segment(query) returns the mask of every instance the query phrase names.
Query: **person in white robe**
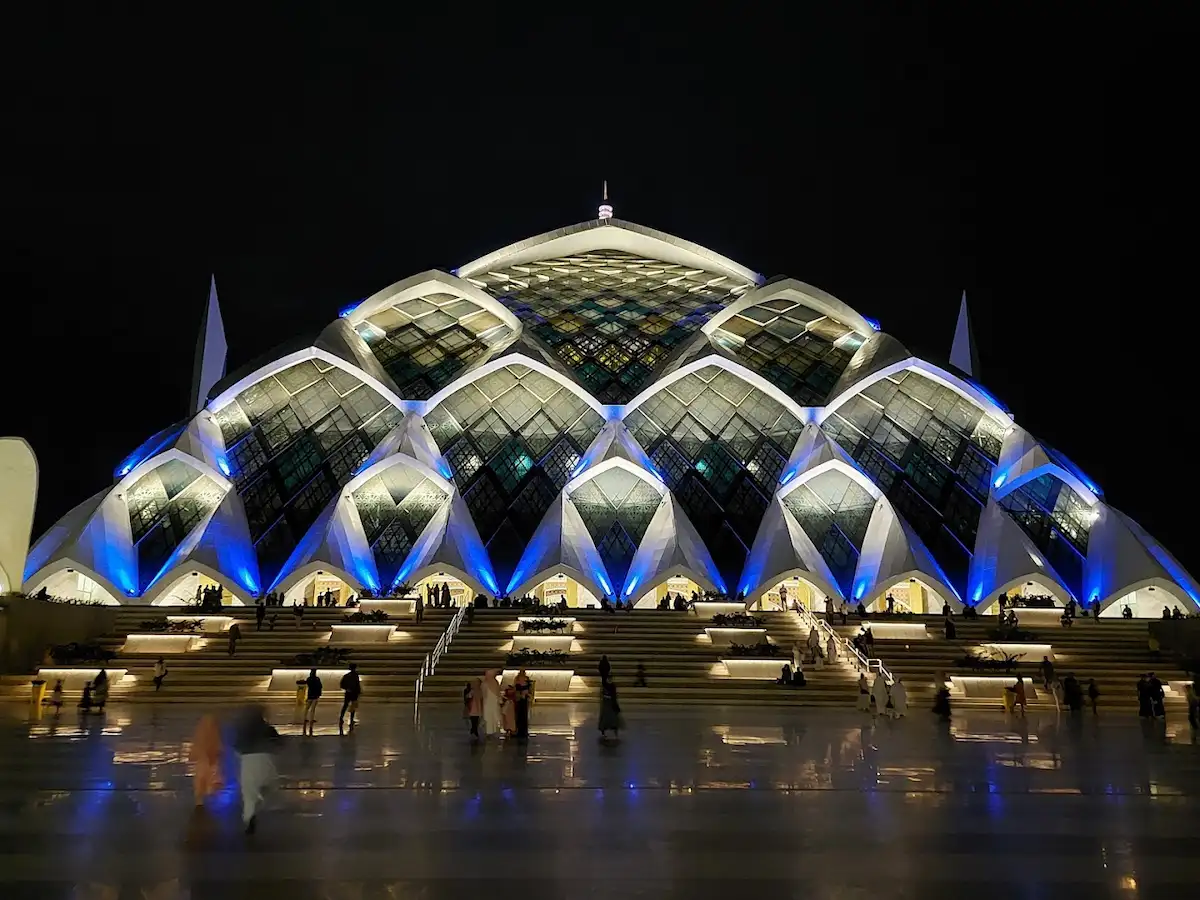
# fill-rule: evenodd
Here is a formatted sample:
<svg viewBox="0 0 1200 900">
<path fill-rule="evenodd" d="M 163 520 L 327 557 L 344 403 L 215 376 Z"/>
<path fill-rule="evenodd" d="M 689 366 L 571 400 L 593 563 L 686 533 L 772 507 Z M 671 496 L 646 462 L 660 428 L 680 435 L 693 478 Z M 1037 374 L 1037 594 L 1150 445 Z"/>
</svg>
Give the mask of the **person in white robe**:
<svg viewBox="0 0 1200 900">
<path fill-rule="evenodd" d="M 485 737 L 497 734 L 501 728 L 501 691 L 496 670 L 489 670 L 484 673 L 482 680 L 483 699 L 482 712 L 482 722 Z"/>
<path fill-rule="evenodd" d="M 873 682 L 871 691 L 872 697 L 874 702 L 872 712 L 873 717 L 882 715 L 887 717 L 888 713 L 887 706 L 889 695 L 888 687 L 885 679 L 881 674 L 877 674 Z"/>
<path fill-rule="evenodd" d="M 835 637 L 831 634 L 828 639 L 826 652 L 827 660 L 831 664 L 836 662 L 838 658 L 838 649 Z"/>
</svg>

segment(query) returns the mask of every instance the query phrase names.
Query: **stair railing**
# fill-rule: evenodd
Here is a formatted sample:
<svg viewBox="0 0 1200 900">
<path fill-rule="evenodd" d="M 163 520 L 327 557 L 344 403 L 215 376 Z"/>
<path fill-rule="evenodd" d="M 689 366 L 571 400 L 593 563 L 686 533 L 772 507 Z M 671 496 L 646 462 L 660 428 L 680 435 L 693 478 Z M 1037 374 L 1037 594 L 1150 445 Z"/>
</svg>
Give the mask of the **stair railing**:
<svg viewBox="0 0 1200 900">
<path fill-rule="evenodd" d="M 442 655 L 447 650 L 460 629 L 467 612 L 467 606 L 461 606 L 456 612 L 439 638 L 437 643 L 432 651 L 426 655 L 415 683 L 414 694 L 414 705 L 418 704 L 425 677 L 434 673 Z"/>
<path fill-rule="evenodd" d="M 839 649 L 839 655 L 847 659 L 856 670 L 866 673 L 877 672 L 882 674 L 888 684 L 894 683 L 894 676 L 880 658 L 869 658 L 859 651 L 851 642 L 846 640 L 832 628 L 827 621 L 801 605 L 798 610 L 792 610 L 802 624 L 816 628 L 823 638 L 822 642 L 824 646 L 831 637 Z"/>
</svg>

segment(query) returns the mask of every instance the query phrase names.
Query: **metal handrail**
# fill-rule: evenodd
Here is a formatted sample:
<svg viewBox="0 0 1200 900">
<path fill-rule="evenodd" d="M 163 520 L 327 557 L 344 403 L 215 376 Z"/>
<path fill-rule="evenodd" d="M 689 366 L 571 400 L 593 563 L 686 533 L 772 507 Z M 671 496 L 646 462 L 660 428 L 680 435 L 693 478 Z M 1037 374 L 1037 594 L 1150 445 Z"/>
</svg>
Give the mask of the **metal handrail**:
<svg viewBox="0 0 1200 900">
<path fill-rule="evenodd" d="M 447 650 L 460 629 L 468 608 L 464 605 L 458 609 L 439 638 L 437 643 L 432 651 L 426 655 L 415 683 L 414 690 L 414 706 L 418 704 L 425 677 L 434 673 L 441 656 Z"/>
<path fill-rule="evenodd" d="M 844 655 L 858 671 L 869 673 L 873 671 L 881 673 L 888 684 L 894 683 L 894 677 L 883 661 L 879 658 L 867 657 L 863 654 L 850 642 L 846 640 L 839 634 L 824 620 L 802 606 L 797 610 L 791 610 L 803 623 L 807 623 L 810 628 L 815 626 L 824 637 L 823 644 L 832 636 L 839 649 L 839 653 Z"/>
</svg>

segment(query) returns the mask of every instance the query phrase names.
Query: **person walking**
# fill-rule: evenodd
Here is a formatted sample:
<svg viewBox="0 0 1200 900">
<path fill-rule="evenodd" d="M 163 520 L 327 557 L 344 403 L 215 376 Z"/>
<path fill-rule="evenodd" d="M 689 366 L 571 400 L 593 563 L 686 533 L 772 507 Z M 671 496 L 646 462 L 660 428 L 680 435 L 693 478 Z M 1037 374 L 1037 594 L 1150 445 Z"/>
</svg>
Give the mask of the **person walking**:
<svg viewBox="0 0 1200 900">
<path fill-rule="evenodd" d="M 605 680 L 602 686 L 601 706 L 598 725 L 602 742 L 608 739 L 607 731 L 614 731 L 614 737 L 619 740 L 619 734 L 623 721 L 617 696 L 617 690 L 614 682 Z"/>
<path fill-rule="evenodd" d="M 477 678 L 466 683 L 463 690 L 463 717 L 470 721 L 470 738 L 473 743 L 479 742 L 479 726 L 482 709 L 481 695 L 483 690 L 481 680 Z"/>
<path fill-rule="evenodd" d="M 603 654 L 599 662 L 598 670 L 603 684 L 609 680 L 611 672 L 611 665 L 606 655 Z"/>
<path fill-rule="evenodd" d="M 193 735 L 190 750 L 190 760 L 195 768 L 193 782 L 195 807 L 199 808 L 203 806 L 205 800 L 219 789 L 221 783 L 220 770 L 220 760 L 222 752 L 222 744 L 220 730 L 215 717 L 210 714 L 205 714 L 201 718 Z"/>
<path fill-rule="evenodd" d="M 1153 717 L 1165 720 L 1165 695 L 1164 686 L 1152 671 L 1149 677 L 1149 689 L 1152 713 Z"/>
<path fill-rule="evenodd" d="M 261 597 L 257 602 L 255 607 L 256 631 L 261 631 L 266 615 L 266 605 L 264 600 Z"/>
<path fill-rule="evenodd" d="M 1091 678 L 1088 685 L 1087 694 L 1090 706 L 1094 716 L 1098 715 L 1098 698 L 1100 694 L 1095 678 Z"/>
<path fill-rule="evenodd" d="M 441 586 L 440 598 L 442 607 L 447 609 L 451 607 L 451 593 L 448 582 L 443 582 Z"/>
<path fill-rule="evenodd" d="M 889 694 L 887 683 L 881 673 L 876 675 L 871 688 L 871 694 L 873 702 L 872 717 L 884 716 L 888 715 L 887 708 L 888 706 Z"/>
<path fill-rule="evenodd" d="M 108 677 L 105 670 L 101 669 L 97 675 L 93 683 L 93 700 L 99 712 L 103 713 L 106 705 L 108 693 Z"/>
<path fill-rule="evenodd" d="M 228 654 L 231 658 L 235 655 L 237 643 L 240 641 L 242 636 L 239 624 L 235 621 L 230 627 L 228 635 Z"/>
<path fill-rule="evenodd" d="M 870 712 L 871 708 L 871 693 L 870 686 L 865 673 L 860 673 L 858 684 L 858 689 L 857 710 L 861 712 Z"/>
<path fill-rule="evenodd" d="M 838 648 L 835 636 L 831 633 L 828 639 L 826 650 L 827 661 L 831 664 L 836 662 L 838 658 Z"/>
<path fill-rule="evenodd" d="M 161 688 L 164 680 L 168 672 L 164 657 L 159 656 L 154 666 L 154 674 L 153 679 L 154 687 L 156 694 Z"/>
<path fill-rule="evenodd" d="M 1185 690 L 1187 701 L 1189 724 L 1193 730 L 1200 730 L 1200 678 L 1187 683 Z"/>
<path fill-rule="evenodd" d="M 302 732 L 313 736 L 318 702 L 323 692 L 323 685 L 316 668 L 312 668 L 306 680 L 306 700 Z"/>
<path fill-rule="evenodd" d="M 1022 676 L 1018 675 L 1016 683 L 1014 687 L 1014 709 L 1019 706 L 1020 708 L 1022 717 L 1025 717 L 1027 709 L 1027 697 L 1026 690 Z"/>
<path fill-rule="evenodd" d="M 281 740 L 278 731 L 265 721 L 263 706 L 255 705 L 244 711 L 238 724 L 234 746 L 240 757 L 240 778 L 242 801 L 242 819 L 246 834 L 251 835 L 255 833 L 257 825 L 257 816 L 261 809 L 265 795 L 278 776 L 273 754 Z"/>
<path fill-rule="evenodd" d="M 1043 656 L 1043 660 L 1039 664 L 1038 668 L 1041 675 L 1044 686 L 1048 691 L 1055 680 L 1055 670 L 1053 662 L 1049 660 L 1048 656 Z"/>
<path fill-rule="evenodd" d="M 420 624 L 423 622 L 424 610 L 424 601 L 419 591 L 418 593 L 415 608 L 415 620 L 416 624 Z"/>
<path fill-rule="evenodd" d="M 498 734 L 501 729 L 502 720 L 501 711 L 501 696 L 499 680 L 500 673 L 496 670 L 486 670 L 482 679 L 481 712 L 484 728 L 484 734 L 485 738 Z"/>
<path fill-rule="evenodd" d="M 1136 687 L 1138 702 L 1138 714 L 1140 718 L 1147 719 L 1152 717 L 1152 707 L 1150 697 L 1150 689 L 1148 677 L 1144 672 L 1139 678 Z"/>
<path fill-rule="evenodd" d="M 533 696 L 533 688 L 532 683 L 525 669 L 522 667 L 514 680 L 516 731 L 519 740 L 527 740 L 529 733 L 529 714 Z"/>
<path fill-rule="evenodd" d="M 349 671 L 341 678 L 340 687 L 344 694 L 343 706 L 339 715 L 339 734 L 344 733 L 344 720 L 349 711 L 349 726 L 352 732 L 355 726 L 355 717 L 361 692 L 361 684 L 360 677 L 357 672 L 357 663 L 349 663 Z"/>
<path fill-rule="evenodd" d="M 807 648 L 814 661 L 820 654 L 820 633 L 815 625 L 811 627 L 807 637 Z"/>
<path fill-rule="evenodd" d="M 893 713 L 896 718 L 904 717 L 907 713 L 907 690 L 900 677 L 897 677 L 891 687 L 890 696 L 893 708 Z"/>
</svg>

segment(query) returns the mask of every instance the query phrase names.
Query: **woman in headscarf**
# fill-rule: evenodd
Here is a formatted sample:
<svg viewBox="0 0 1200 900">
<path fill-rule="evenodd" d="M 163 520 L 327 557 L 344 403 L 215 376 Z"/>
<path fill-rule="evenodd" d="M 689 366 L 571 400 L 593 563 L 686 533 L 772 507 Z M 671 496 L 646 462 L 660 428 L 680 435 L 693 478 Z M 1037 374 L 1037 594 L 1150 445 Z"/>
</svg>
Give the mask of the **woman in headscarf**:
<svg viewBox="0 0 1200 900">
<path fill-rule="evenodd" d="M 873 717 L 883 715 L 888 715 L 887 707 L 889 696 L 888 686 L 885 679 L 881 673 L 876 675 L 872 684 L 871 693 L 873 701 L 873 708 L 872 713 Z"/>
<path fill-rule="evenodd" d="M 484 673 L 482 681 L 482 713 L 485 738 L 497 734 L 501 727 L 501 699 L 500 688 L 496 670 L 489 670 Z"/>
<path fill-rule="evenodd" d="M 482 701 L 483 687 L 480 679 L 476 678 L 468 681 L 464 688 L 463 695 L 464 707 L 462 716 L 470 721 L 470 734 L 472 742 L 476 742 L 480 739 L 479 730 L 479 725 L 482 709 Z"/>
<path fill-rule="evenodd" d="M 602 685 L 601 706 L 598 725 L 602 740 L 607 740 L 607 731 L 612 730 L 619 740 L 619 732 L 623 724 L 617 697 L 617 692 L 614 681 L 606 680 Z"/>
<path fill-rule="evenodd" d="M 865 673 L 860 673 L 858 684 L 858 688 L 857 711 L 870 712 L 871 708 L 871 698 L 870 687 Z"/>
<path fill-rule="evenodd" d="M 215 717 L 206 713 L 200 720 L 192 738 L 190 753 L 190 760 L 195 768 L 193 780 L 195 807 L 203 806 L 205 799 L 215 793 L 221 785 L 220 764 L 222 745 L 220 731 Z"/>
<path fill-rule="evenodd" d="M 907 712 L 907 691 L 901 679 L 898 676 L 891 687 L 890 694 L 893 707 L 893 712 L 896 718 L 905 716 Z"/>
<path fill-rule="evenodd" d="M 836 662 L 838 658 L 838 650 L 836 638 L 833 634 L 830 634 L 827 644 L 826 654 L 828 663 L 832 664 Z"/>
<path fill-rule="evenodd" d="M 814 624 L 810 629 L 807 639 L 808 650 L 812 655 L 815 660 L 820 654 L 820 635 L 818 630 Z"/>
<path fill-rule="evenodd" d="M 514 680 L 516 732 L 518 739 L 528 739 L 529 727 L 529 712 L 533 697 L 533 685 L 524 667 L 522 667 Z"/>
</svg>

